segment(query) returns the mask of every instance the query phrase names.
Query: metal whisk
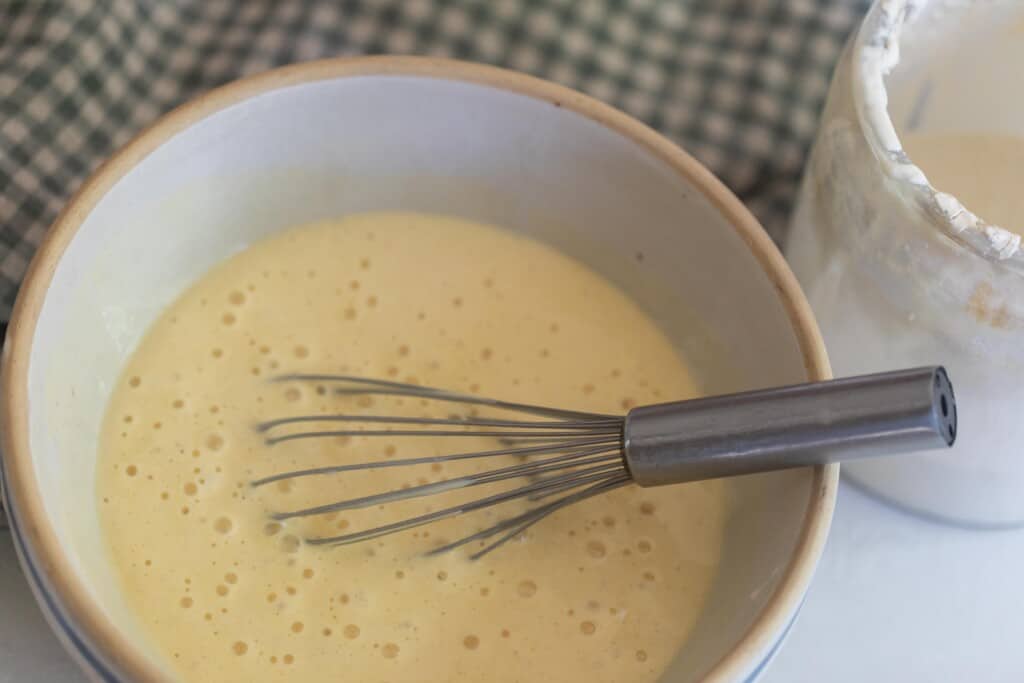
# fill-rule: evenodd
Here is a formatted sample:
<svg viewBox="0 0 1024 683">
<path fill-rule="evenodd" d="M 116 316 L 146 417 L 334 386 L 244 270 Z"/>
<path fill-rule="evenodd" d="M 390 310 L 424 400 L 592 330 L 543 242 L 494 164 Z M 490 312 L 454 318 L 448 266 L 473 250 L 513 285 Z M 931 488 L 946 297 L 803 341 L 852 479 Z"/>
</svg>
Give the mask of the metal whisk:
<svg viewBox="0 0 1024 683">
<path fill-rule="evenodd" d="M 834 462 L 846 459 L 951 446 L 956 439 L 957 420 L 953 389 L 943 367 L 929 367 L 640 407 L 623 416 L 588 413 L 490 399 L 409 384 L 341 375 L 287 375 L 275 381 L 328 383 L 340 395 L 405 397 L 517 413 L 524 419 L 504 419 L 457 415 L 445 419 L 381 415 L 305 415 L 265 421 L 257 426 L 271 446 L 289 441 L 333 437 L 481 437 L 497 439 L 497 449 L 443 455 L 342 464 L 277 474 L 253 481 L 253 487 L 294 478 L 518 455 L 522 462 L 478 473 L 292 511 L 272 513 L 275 519 L 283 520 L 389 504 L 418 497 L 439 495 L 480 485 L 511 482 L 506 491 L 360 531 L 329 537 L 306 538 L 312 545 L 340 545 L 364 541 L 523 498 L 535 504 L 530 509 L 431 551 L 433 555 L 475 542 L 485 542 L 474 558 L 490 552 L 546 517 L 572 504 L 632 483 L 647 487 Z"/>
</svg>

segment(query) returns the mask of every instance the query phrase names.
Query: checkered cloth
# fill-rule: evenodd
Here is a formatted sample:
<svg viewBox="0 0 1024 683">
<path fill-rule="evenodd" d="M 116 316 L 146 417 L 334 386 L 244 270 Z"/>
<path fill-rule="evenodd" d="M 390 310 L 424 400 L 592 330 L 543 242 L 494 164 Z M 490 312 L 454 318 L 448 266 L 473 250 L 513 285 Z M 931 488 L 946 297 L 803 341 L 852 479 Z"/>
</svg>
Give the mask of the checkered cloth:
<svg viewBox="0 0 1024 683">
<path fill-rule="evenodd" d="M 672 137 L 712 169 L 751 207 L 776 239 L 781 235 L 832 70 L 846 36 L 866 9 L 865 0 L 181 0 L 0 0 L 0 320 L 6 319 L 29 258 L 67 198 L 98 163 L 159 115 L 193 96 L 232 79 L 283 64 L 327 56 L 372 53 L 405 53 L 449 56 L 503 65 L 554 80 L 612 103 Z"/>
</svg>

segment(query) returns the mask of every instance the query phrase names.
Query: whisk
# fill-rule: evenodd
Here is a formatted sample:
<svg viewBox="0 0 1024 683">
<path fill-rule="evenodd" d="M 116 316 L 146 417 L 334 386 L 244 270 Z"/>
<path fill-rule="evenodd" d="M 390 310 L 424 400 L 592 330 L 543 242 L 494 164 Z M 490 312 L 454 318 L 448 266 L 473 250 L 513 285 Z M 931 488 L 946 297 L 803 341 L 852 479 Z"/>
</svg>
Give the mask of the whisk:
<svg viewBox="0 0 1024 683">
<path fill-rule="evenodd" d="M 297 374 L 275 378 L 279 382 L 310 382 L 330 386 L 338 395 L 406 397 L 472 407 L 471 414 L 440 418 L 387 415 L 302 415 L 265 421 L 257 426 L 271 446 L 290 441 L 336 437 L 400 437 L 493 438 L 498 448 L 433 456 L 351 463 L 280 473 L 252 482 L 254 487 L 291 479 L 375 469 L 519 456 L 517 463 L 477 473 L 307 508 L 271 513 L 277 521 L 389 504 L 425 496 L 435 496 L 486 484 L 509 483 L 501 492 L 375 527 L 335 536 L 304 539 L 311 545 L 343 545 L 369 540 L 520 499 L 534 503 L 529 509 L 429 552 L 436 555 L 475 542 L 483 546 L 470 557 L 478 558 L 514 538 L 539 521 L 572 504 L 632 484 L 648 487 L 827 463 L 868 456 L 949 447 L 956 440 L 957 416 L 952 385 L 943 367 L 926 367 L 885 373 L 639 407 L 623 416 L 582 412 L 497 400 L 410 384 L 343 375 Z M 482 408 L 517 414 L 521 420 L 474 416 Z"/>
</svg>

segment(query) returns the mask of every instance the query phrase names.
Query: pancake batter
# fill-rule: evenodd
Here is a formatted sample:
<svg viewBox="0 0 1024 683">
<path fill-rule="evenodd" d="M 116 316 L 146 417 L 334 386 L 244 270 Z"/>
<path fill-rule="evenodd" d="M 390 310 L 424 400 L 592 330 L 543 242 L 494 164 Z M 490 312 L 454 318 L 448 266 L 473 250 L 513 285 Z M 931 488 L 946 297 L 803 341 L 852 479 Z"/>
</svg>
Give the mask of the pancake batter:
<svg viewBox="0 0 1024 683">
<path fill-rule="evenodd" d="M 361 460 L 426 455 L 485 446 L 433 439 L 316 439 L 267 446 L 252 427 L 259 420 L 290 415 L 362 411 L 442 416 L 453 409 L 410 401 L 340 397 L 315 384 L 268 382 L 285 372 L 339 372 L 408 381 L 511 400 L 593 411 L 622 412 L 636 404 L 694 396 L 697 388 L 669 341 L 631 300 L 599 276 L 553 249 L 507 232 L 454 219 L 395 213 L 362 215 L 293 229 L 256 245 L 216 267 L 164 313 L 129 360 L 109 405 L 102 434 L 97 489 L 101 520 L 127 598 L 154 644 L 184 681 L 208 681 L 655 681 L 688 635 L 715 573 L 725 515 L 724 484 L 711 482 L 651 490 L 631 487 L 564 509 L 481 561 L 469 563 L 464 550 L 426 559 L 421 552 L 514 512 L 516 508 L 457 519 L 371 542 L 338 548 L 307 546 L 301 538 L 348 532 L 449 501 L 421 499 L 405 510 L 386 508 L 275 524 L 267 514 L 442 478 L 501 464 L 396 468 L 366 474 L 310 478 L 253 489 L 248 482 L 276 472 Z"/>
</svg>

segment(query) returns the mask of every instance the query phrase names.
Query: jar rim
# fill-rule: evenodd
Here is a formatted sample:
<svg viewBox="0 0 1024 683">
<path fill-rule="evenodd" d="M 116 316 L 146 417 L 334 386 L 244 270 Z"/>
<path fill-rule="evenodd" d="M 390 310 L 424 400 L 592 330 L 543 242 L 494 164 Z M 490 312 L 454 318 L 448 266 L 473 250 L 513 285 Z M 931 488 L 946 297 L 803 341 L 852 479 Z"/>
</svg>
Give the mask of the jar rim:
<svg viewBox="0 0 1024 683">
<path fill-rule="evenodd" d="M 968 209 L 953 195 L 932 186 L 921 169 L 916 166 L 904 150 L 888 110 L 888 89 L 885 79 L 899 63 L 902 31 L 914 18 L 921 4 L 915 0 L 875 0 L 853 39 L 851 54 L 852 90 L 856 114 L 868 146 L 878 161 L 883 174 L 892 182 L 903 188 L 941 231 L 970 253 L 1024 274 L 1024 246 L 1021 235 L 991 223 Z"/>
</svg>

